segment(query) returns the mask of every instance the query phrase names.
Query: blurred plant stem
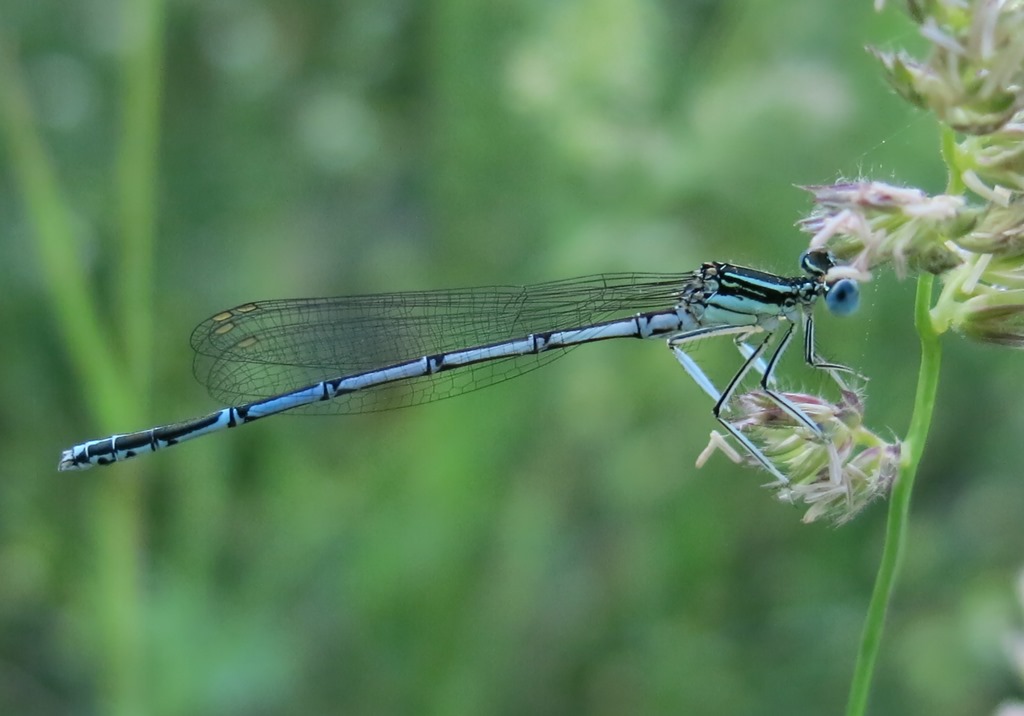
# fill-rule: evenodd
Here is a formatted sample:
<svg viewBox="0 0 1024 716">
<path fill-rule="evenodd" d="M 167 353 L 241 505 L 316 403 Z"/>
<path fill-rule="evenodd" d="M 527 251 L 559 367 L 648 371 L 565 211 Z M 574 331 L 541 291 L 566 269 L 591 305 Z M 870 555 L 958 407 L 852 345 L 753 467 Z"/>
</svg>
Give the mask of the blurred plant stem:
<svg viewBox="0 0 1024 716">
<path fill-rule="evenodd" d="M 18 48 L 0 36 L 0 115 L 14 175 L 22 195 L 46 289 L 84 405 L 89 409 L 93 424 L 103 429 L 142 423 L 150 386 L 152 305 L 151 300 L 155 205 L 156 165 L 161 88 L 163 0 L 140 3 L 128 0 L 122 5 L 122 140 L 117 163 L 117 179 L 120 239 L 114 252 L 121 262 L 110 274 L 117 303 L 116 320 L 100 320 L 104 312 L 88 282 L 90 260 L 85 259 L 73 226 L 73 207 L 60 188 L 57 170 L 39 132 L 17 58 Z M 92 582 L 85 594 L 90 618 L 81 620 L 93 628 L 95 668 L 98 683 L 98 712 L 127 716 L 146 713 L 145 662 L 142 637 L 140 576 L 142 548 L 140 521 L 141 483 L 136 469 L 100 475 L 90 482 L 92 502 L 80 508 L 91 519 L 93 561 L 82 570 Z M 118 325 L 124 334 L 115 337 L 109 327 Z M 125 346 L 128 360 L 114 347 Z"/>
<path fill-rule="evenodd" d="M 121 139 L 117 165 L 119 228 L 118 306 L 117 312 L 123 331 L 123 344 L 126 348 L 126 362 L 138 394 L 149 396 L 152 371 L 153 258 L 155 241 L 157 170 L 160 124 L 159 119 L 162 93 L 164 0 L 123 0 L 123 25 L 138 34 L 127 39 L 121 59 L 122 77 Z"/>
<path fill-rule="evenodd" d="M 76 378 L 97 420 L 102 424 L 112 424 L 132 404 L 124 402 L 128 392 L 119 379 L 122 374 L 112 349 L 93 294 L 82 269 L 81 250 L 76 244 L 70 208 L 60 189 L 53 164 L 36 129 L 28 96 L 16 63 L 16 49 L 4 37 L 0 39 L 0 110 L 13 173 L 22 193 L 27 217 L 32 227 L 42 275 L 48 290 L 47 295 L 62 333 Z"/>
</svg>

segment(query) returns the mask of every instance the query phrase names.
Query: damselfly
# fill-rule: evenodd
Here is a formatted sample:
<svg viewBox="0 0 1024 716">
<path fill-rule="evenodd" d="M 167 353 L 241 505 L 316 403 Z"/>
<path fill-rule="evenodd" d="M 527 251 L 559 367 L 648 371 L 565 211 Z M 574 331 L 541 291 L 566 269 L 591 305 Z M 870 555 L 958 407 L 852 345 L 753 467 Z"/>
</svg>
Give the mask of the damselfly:
<svg viewBox="0 0 1024 716">
<path fill-rule="evenodd" d="M 820 360 L 814 348 L 813 307 L 820 296 L 837 316 L 852 313 L 858 303 L 858 285 L 852 278 L 842 277 L 831 254 L 812 250 L 801 257 L 803 276 L 785 277 L 725 263 L 711 262 L 688 274 L 605 274 L 525 286 L 501 286 L 346 297 L 256 301 L 216 314 L 199 325 L 192 334 L 195 374 L 215 399 L 232 406 L 199 418 L 82 443 L 62 452 L 60 471 L 109 464 L 283 412 L 357 413 L 414 405 L 460 394 L 514 377 L 553 360 L 577 345 L 616 338 L 666 338 L 676 357 L 699 386 L 715 400 L 713 415 L 779 482 L 787 480 L 763 453 L 722 415 L 729 400 L 751 367 L 762 374 L 761 387 L 795 420 L 821 437 L 817 424 L 772 387 L 774 369 L 801 322 L 804 330 L 804 355 L 808 364 L 832 372 L 850 369 Z M 721 392 L 682 348 L 689 341 L 723 335 L 732 336 L 746 360 Z M 746 343 L 754 334 L 764 334 L 755 346 Z"/>
</svg>

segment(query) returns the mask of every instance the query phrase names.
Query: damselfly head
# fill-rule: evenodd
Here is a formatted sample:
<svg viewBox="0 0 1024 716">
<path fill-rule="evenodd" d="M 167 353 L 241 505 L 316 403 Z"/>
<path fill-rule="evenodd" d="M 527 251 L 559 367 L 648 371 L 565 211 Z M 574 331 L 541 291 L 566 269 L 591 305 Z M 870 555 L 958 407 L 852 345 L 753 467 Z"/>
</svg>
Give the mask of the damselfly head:
<svg viewBox="0 0 1024 716">
<path fill-rule="evenodd" d="M 805 251 L 800 258 L 800 266 L 806 273 L 812 276 L 825 276 L 837 263 L 833 255 L 827 250 L 816 249 Z"/>
<path fill-rule="evenodd" d="M 800 260 L 801 268 L 812 277 L 820 279 L 826 304 L 830 312 L 839 316 L 846 316 L 855 312 L 859 305 L 859 286 L 856 280 L 846 277 L 841 277 L 829 279 L 828 275 L 831 270 L 837 266 L 837 261 L 830 251 L 823 250 L 809 250 L 802 254 Z"/>
</svg>

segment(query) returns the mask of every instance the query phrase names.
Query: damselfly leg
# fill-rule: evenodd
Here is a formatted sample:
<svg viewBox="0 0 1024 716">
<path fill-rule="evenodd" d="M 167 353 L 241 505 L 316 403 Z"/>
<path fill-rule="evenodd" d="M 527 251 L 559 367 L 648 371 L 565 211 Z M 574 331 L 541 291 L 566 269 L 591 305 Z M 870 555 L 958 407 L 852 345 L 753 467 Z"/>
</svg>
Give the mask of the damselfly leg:
<svg viewBox="0 0 1024 716">
<path fill-rule="evenodd" d="M 738 332 L 736 327 L 704 328 L 682 334 L 669 339 L 668 344 L 692 380 L 714 400 L 713 415 L 736 441 L 781 484 L 788 484 L 789 480 L 767 456 L 739 429 L 722 414 L 751 368 L 761 374 L 760 387 L 764 393 L 795 421 L 812 432 L 816 438 L 825 439 L 820 426 L 786 396 L 775 389 L 775 369 L 792 339 L 795 323 L 790 323 L 783 328 L 765 332 L 764 337 L 754 346 L 747 342 L 751 334 L 759 330 L 754 328 L 741 333 L 733 340 L 745 361 L 729 381 L 724 391 L 719 391 L 709 377 L 681 346 L 698 339 Z M 808 365 L 826 371 L 842 389 L 846 389 L 837 372 L 854 372 L 848 367 L 823 360 L 815 353 L 813 339 L 813 319 L 808 315 L 805 324 L 805 359 Z M 781 331 L 782 335 L 768 359 L 763 358 L 772 342 Z"/>
</svg>

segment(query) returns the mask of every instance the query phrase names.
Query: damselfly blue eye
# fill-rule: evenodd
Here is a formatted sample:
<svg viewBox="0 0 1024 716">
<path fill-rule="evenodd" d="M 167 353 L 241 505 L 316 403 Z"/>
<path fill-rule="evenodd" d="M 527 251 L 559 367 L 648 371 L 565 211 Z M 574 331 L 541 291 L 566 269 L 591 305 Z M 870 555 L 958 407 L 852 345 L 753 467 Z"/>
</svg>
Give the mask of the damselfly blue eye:
<svg viewBox="0 0 1024 716">
<path fill-rule="evenodd" d="M 832 284 L 825 296 L 826 304 L 831 313 L 840 316 L 846 316 L 855 312 L 859 305 L 859 285 L 853 279 L 843 278 Z"/>
</svg>

